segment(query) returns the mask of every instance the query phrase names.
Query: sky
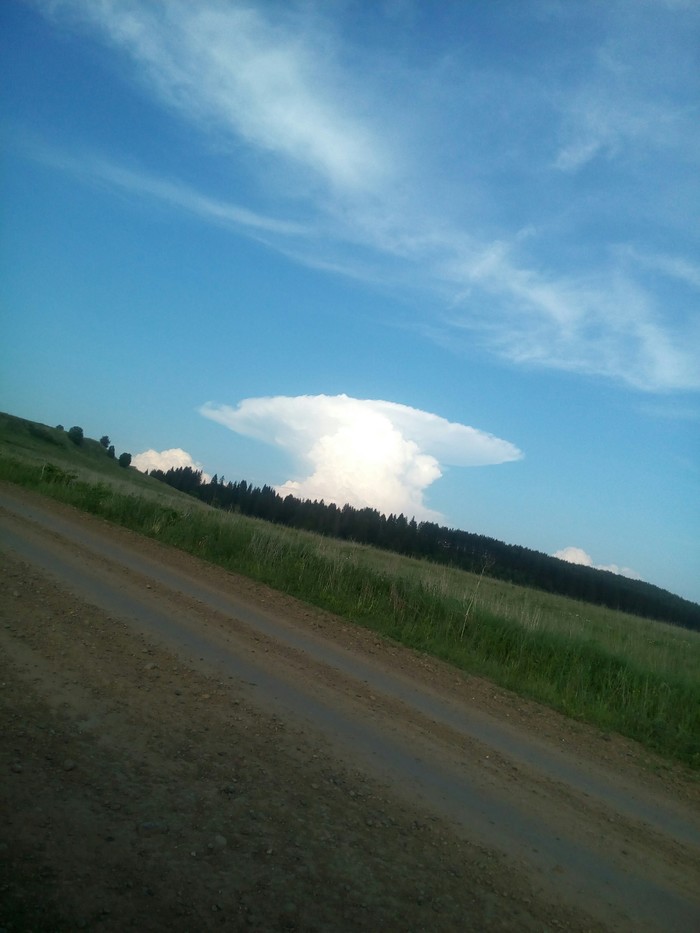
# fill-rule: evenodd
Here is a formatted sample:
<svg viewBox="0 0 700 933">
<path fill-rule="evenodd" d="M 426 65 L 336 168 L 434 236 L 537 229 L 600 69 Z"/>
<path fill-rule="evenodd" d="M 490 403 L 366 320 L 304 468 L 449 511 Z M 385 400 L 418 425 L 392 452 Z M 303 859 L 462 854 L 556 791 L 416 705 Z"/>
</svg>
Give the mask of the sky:
<svg viewBox="0 0 700 933">
<path fill-rule="evenodd" d="M 694 0 L 376 0 L 294 0 L 238 3 L 233 0 L 4 0 L 0 7 L 0 133 L 2 137 L 0 259 L 0 410 L 47 424 L 80 425 L 89 437 L 106 435 L 142 469 L 184 465 L 296 495 L 415 516 L 649 581 L 700 602 L 700 4 Z"/>
</svg>

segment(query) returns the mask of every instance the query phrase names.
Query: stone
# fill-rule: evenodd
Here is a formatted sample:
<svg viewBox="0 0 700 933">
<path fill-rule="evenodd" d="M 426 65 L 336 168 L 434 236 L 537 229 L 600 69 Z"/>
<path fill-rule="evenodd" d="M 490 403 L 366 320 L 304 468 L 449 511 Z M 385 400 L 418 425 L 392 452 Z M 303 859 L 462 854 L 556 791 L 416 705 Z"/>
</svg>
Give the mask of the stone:
<svg viewBox="0 0 700 933">
<path fill-rule="evenodd" d="M 138 827 L 140 833 L 144 835 L 149 835 L 164 834 L 169 832 L 169 826 L 165 821 L 149 820 L 140 823 Z"/>
</svg>

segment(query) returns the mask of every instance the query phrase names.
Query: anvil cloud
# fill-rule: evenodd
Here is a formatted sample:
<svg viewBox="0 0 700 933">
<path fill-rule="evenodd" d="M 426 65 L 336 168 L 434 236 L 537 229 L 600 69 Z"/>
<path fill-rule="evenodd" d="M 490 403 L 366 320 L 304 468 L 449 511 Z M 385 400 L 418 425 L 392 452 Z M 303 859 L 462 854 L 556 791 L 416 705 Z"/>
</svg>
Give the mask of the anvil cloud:
<svg viewBox="0 0 700 933">
<path fill-rule="evenodd" d="M 449 422 L 437 415 L 388 401 L 355 399 L 344 395 L 318 396 L 254 398 L 242 400 L 236 407 L 208 404 L 201 408 L 202 414 L 238 433 L 278 446 L 293 456 L 306 475 L 288 480 L 277 488 L 280 495 L 290 493 L 299 498 L 376 508 L 383 512 L 436 520 L 443 516 L 426 506 L 423 496 L 426 489 L 442 476 L 441 464 L 457 466 L 487 466 L 520 459 L 522 452 L 511 443 L 469 426 Z"/>
</svg>

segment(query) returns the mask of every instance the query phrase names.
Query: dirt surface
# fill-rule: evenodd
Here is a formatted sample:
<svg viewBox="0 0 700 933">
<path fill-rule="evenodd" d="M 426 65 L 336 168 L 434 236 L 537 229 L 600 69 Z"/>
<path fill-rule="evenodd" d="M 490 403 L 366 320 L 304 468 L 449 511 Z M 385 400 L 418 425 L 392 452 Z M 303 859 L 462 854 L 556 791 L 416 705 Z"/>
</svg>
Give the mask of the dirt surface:
<svg viewBox="0 0 700 933">
<path fill-rule="evenodd" d="M 0 489 L 0 793 L 0 930 L 371 930 L 404 931 L 700 930 L 700 789 L 694 775 L 655 759 L 633 743 L 580 725 L 254 583 L 26 492 L 3 485 Z"/>
</svg>

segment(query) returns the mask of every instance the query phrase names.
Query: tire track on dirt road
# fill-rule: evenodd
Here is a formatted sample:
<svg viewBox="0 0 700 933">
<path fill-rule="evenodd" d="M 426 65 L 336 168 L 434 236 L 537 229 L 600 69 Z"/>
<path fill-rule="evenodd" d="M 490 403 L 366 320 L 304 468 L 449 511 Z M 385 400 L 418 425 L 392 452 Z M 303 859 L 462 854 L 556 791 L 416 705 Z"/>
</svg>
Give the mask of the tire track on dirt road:
<svg viewBox="0 0 700 933">
<path fill-rule="evenodd" d="M 91 519 L 43 505 L 40 500 L 5 489 L 0 494 L 2 546 L 50 574 L 82 598 L 129 622 L 136 631 L 145 631 L 188 658 L 248 685 L 252 700 L 280 715 L 300 720 L 329 738 L 340 756 L 358 766 L 359 762 L 427 810 L 441 814 L 471 839 L 506 852 L 546 896 L 588 912 L 611 929 L 693 931 L 700 927 L 700 904 L 697 891 L 700 839 L 699 816 L 678 802 L 647 793 L 597 766 L 571 756 L 469 707 L 464 689 L 448 695 L 383 664 L 381 657 L 365 657 L 236 594 L 230 578 L 222 572 L 203 573 L 192 559 L 189 574 L 169 560 L 169 550 L 152 544 L 140 548 L 138 538 Z"/>
</svg>

